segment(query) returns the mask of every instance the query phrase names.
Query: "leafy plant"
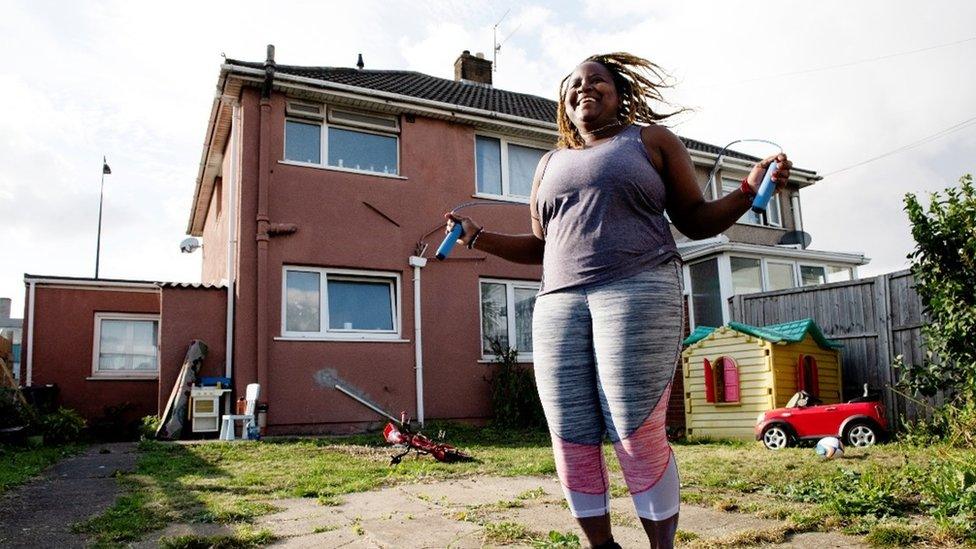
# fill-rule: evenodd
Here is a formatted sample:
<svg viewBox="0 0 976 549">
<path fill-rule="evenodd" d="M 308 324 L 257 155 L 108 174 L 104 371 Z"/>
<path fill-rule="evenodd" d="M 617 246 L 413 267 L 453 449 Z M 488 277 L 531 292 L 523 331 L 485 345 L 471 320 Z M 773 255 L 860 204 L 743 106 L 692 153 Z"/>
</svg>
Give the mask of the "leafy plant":
<svg viewBox="0 0 976 549">
<path fill-rule="evenodd" d="M 971 403 L 976 397 L 976 316 L 976 241 L 976 190 L 971 174 L 960 177 L 958 188 L 948 188 L 942 193 L 932 193 L 926 210 L 914 194 L 905 195 L 905 208 L 912 226 L 912 233 L 916 245 L 910 256 L 912 273 L 928 319 L 922 329 L 928 351 L 924 363 L 904 366 L 904 386 L 929 397 L 943 389 L 951 399 L 950 404 Z"/>
<path fill-rule="evenodd" d="M 518 349 L 504 346 L 495 338 L 491 338 L 490 345 L 495 358 L 493 362 L 495 367 L 489 380 L 491 387 L 491 400 L 494 420 L 498 426 L 508 428 L 538 428 L 546 425 L 533 374 L 529 369 L 520 365 L 518 361 Z"/>
<path fill-rule="evenodd" d="M 61 407 L 55 412 L 41 416 L 40 421 L 40 429 L 48 443 L 55 444 L 61 444 L 78 441 L 81 437 L 87 425 L 85 419 L 77 412 L 68 408 Z"/>
<path fill-rule="evenodd" d="M 142 417 L 139 427 L 140 440 L 150 440 L 155 438 L 155 434 L 162 420 L 159 416 L 153 415 Z"/>
</svg>

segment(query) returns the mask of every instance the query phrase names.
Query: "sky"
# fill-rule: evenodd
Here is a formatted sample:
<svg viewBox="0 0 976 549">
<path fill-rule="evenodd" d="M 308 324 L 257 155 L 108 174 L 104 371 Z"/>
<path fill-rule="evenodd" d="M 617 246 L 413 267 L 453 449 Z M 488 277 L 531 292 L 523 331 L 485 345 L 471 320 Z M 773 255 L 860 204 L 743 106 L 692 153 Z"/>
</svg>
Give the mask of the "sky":
<svg viewBox="0 0 976 549">
<path fill-rule="evenodd" d="M 676 86 L 665 95 L 673 104 L 693 109 L 669 123 L 677 134 L 719 145 L 751 136 L 780 143 L 797 166 L 818 171 L 825 179 L 801 192 L 804 221 L 814 249 L 864 253 L 872 262 L 859 270 L 862 278 L 902 269 L 914 244 L 903 208 L 904 193 L 927 194 L 954 185 L 976 162 L 976 70 L 976 2 L 965 0 L 922 2 L 902 0 L 605 1 L 549 2 L 376 1 L 338 2 L 188 2 L 0 0 L 0 34 L 6 43 L 0 77 L 0 222 L 4 260 L 0 261 L 0 296 L 13 298 L 13 317 L 20 316 L 24 302 L 23 274 L 92 277 L 94 271 L 102 156 L 106 156 L 113 173 L 105 177 L 100 268 L 101 278 L 180 281 L 200 281 L 201 253 L 181 254 L 205 132 L 222 57 L 263 61 L 267 44 L 275 44 L 278 63 L 353 67 L 360 52 L 368 69 L 414 70 L 453 79 L 453 62 L 463 49 L 491 55 L 493 26 L 498 24 L 499 49 L 494 84 L 500 88 L 554 98 L 559 80 L 590 54 L 624 50 L 655 61 L 672 75 Z M 860 166 L 847 168 L 935 135 L 933 139 Z M 743 148 L 745 152 L 766 156 L 770 150 Z"/>
</svg>

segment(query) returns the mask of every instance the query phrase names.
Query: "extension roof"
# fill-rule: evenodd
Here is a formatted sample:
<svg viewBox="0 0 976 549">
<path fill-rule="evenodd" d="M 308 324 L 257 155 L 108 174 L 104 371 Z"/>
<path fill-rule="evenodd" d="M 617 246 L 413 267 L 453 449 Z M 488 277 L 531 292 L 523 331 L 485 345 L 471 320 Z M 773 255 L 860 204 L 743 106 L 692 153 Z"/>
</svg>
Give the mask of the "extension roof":
<svg viewBox="0 0 976 549">
<path fill-rule="evenodd" d="M 822 347 L 828 349 L 840 349 L 843 345 L 826 337 L 812 318 L 806 319 L 759 327 L 737 322 L 729 322 L 727 326 L 736 331 L 774 343 L 792 343 L 801 342 L 808 333 Z M 716 328 L 704 326 L 699 326 L 683 341 L 683 345 L 691 345 L 709 336 Z"/>
</svg>

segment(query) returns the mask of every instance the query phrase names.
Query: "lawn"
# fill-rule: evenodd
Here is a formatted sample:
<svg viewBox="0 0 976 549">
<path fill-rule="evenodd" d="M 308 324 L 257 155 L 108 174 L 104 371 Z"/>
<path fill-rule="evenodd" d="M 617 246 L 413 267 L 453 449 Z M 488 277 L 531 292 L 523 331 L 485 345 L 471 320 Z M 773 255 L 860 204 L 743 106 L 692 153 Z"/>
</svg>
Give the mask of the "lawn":
<svg viewBox="0 0 976 549">
<path fill-rule="evenodd" d="M 231 546 L 255 546 L 271 540 L 271 532 L 257 531 L 248 524 L 257 516 L 276 511 L 275 499 L 293 497 L 317 498 L 321 505 L 339 505 L 344 494 L 419 480 L 476 475 L 554 475 L 554 467 L 546 433 L 507 432 L 447 425 L 448 439 L 478 457 L 478 462 L 444 465 L 430 458 L 406 459 L 397 467 L 389 467 L 390 450 L 382 445 L 378 435 L 323 439 L 274 440 L 257 443 L 168 444 L 145 442 L 136 472 L 119 478 L 127 492 L 104 514 L 76 527 L 108 545 L 132 541 L 173 522 L 200 522 L 236 525 L 239 533 L 226 542 Z M 709 442 L 675 444 L 682 481 L 682 498 L 685 503 L 782 520 L 784 526 L 776 532 L 756 532 L 755 538 L 729 541 L 744 544 L 786 539 L 793 533 L 818 530 L 835 530 L 864 536 L 867 542 L 880 546 L 976 542 L 976 452 L 936 447 L 918 448 L 897 443 L 849 452 L 842 460 L 821 461 L 809 447 L 770 452 L 756 443 Z M 192 540 L 173 540 L 172 546 L 190 546 Z M 626 491 L 618 482 L 611 487 L 616 496 Z M 690 533 L 679 533 L 679 538 L 694 543 Z"/>
<path fill-rule="evenodd" d="M 38 474 L 56 461 L 79 452 L 84 447 L 80 445 L 42 446 L 34 448 L 4 445 L 0 443 L 0 494 L 13 487 L 23 483 Z"/>
</svg>

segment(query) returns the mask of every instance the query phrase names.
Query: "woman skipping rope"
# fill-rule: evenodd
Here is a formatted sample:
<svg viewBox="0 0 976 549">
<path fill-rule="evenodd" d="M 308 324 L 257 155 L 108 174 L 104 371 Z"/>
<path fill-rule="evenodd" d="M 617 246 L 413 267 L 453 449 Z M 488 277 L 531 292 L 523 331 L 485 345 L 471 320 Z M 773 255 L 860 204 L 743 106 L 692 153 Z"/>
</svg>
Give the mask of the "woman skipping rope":
<svg viewBox="0 0 976 549">
<path fill-rule="evenodd" d="M 613 443 L 628 489 L 652 547 L 672 548 L 678 520 L 679 480 L 675 459 L 665 434 L 665 415 L 683 333 L 683 319 L 680 259 L 665 213 L 677 229 L 694 240 L 714 236 L 731 226 L 748 210 L 770 162 L 779 162 L 773 179 L 780 188 L 790 176 L 791 163 L 783 153 L 757 163 L 739 189 L 715 201 L 706 201 L 696 179 L 692 159 L 679 137 L 657 123 L 677 113 L 658 114 L 650 105 L 664 102 L 660 90 L 669 86 L 659 68 L 651 62 L 624 52 L 587 57 L 560 84 L 557 114 L 559 133 L 557 148 L 544 155 L 536 169 L 530 199 L 532 234 L 510 235 L 491 232 L 468 216 L 447 213 L 448 230 L 462 223 L 463 235 L 459 242 L 511 261 L 543 265 L 542 287 L 536 299 L 533 320 L 534 372 L 551 436 L 557 472 L 570 509 L 592 547 L 619 547 L 612 538 L 609 510 L 609 479 L 601 448 L 605 436 Z"/>
</svg>

